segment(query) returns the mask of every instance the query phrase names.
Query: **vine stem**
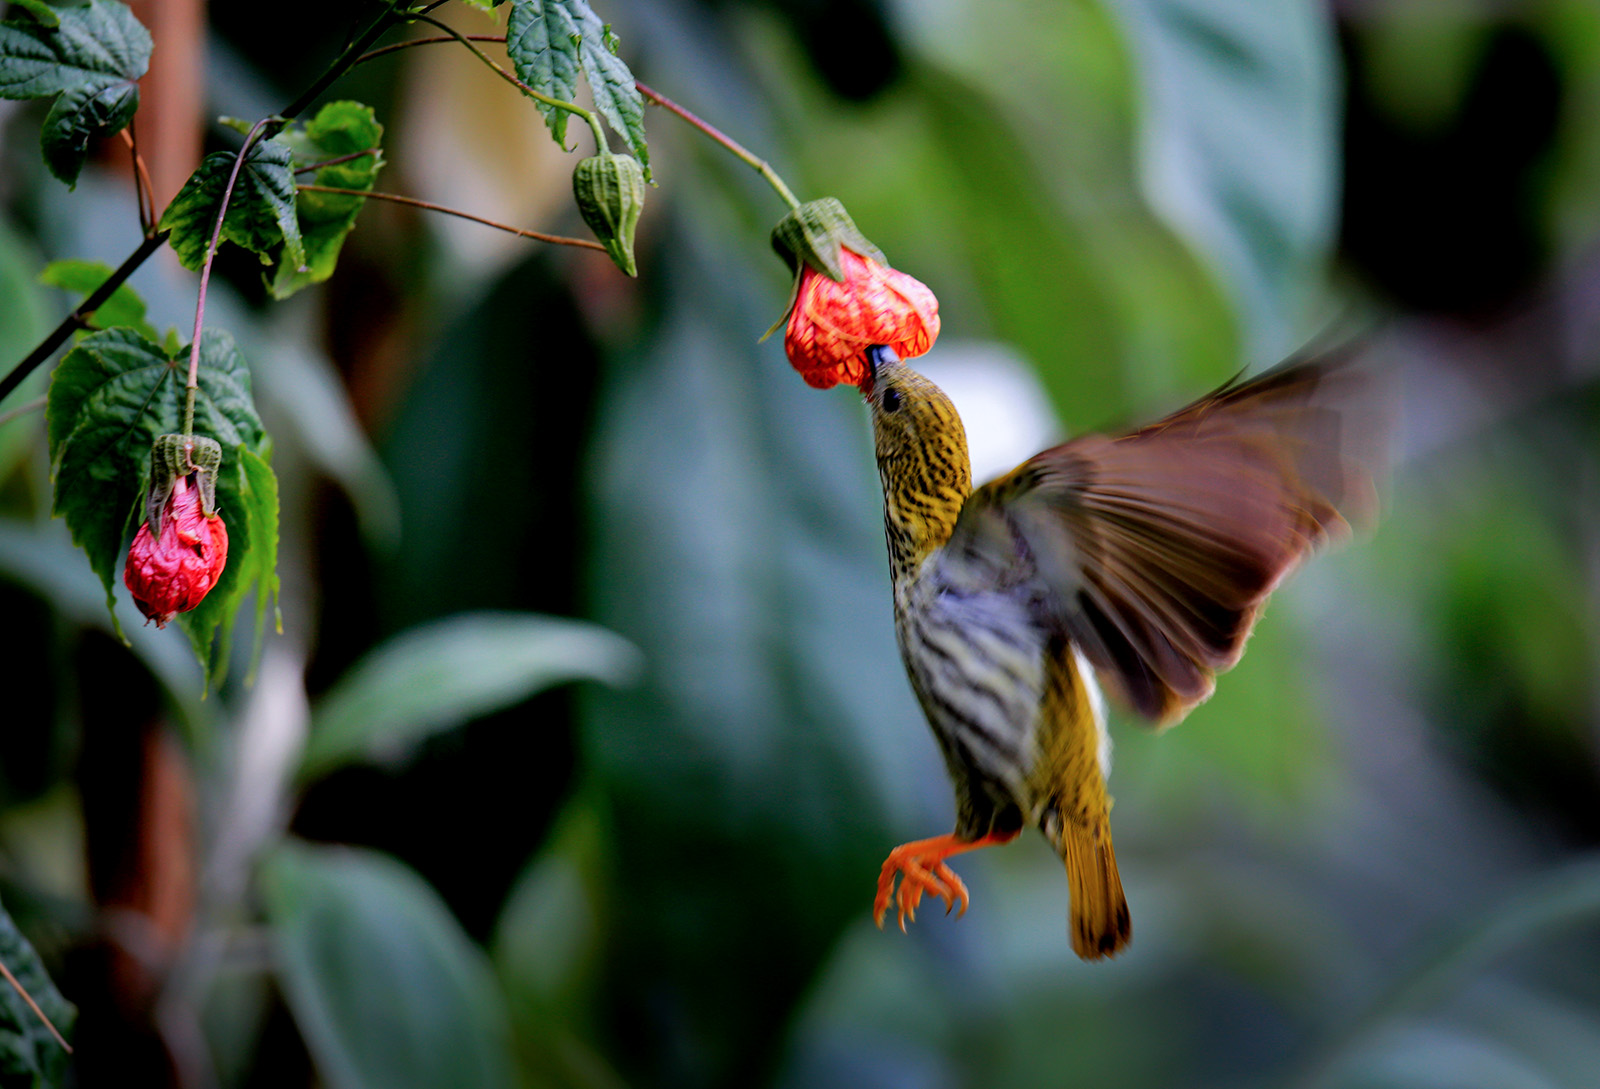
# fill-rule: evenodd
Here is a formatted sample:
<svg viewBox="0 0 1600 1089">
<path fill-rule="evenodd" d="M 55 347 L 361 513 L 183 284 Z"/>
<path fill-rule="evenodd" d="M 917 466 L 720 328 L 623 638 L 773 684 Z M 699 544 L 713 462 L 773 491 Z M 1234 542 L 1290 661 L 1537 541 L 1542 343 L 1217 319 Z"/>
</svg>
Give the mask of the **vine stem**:
<svg viewBox="0 0 1600 1089">
<path fill-rule="evenodd" d="M 391 193 L 303 184 L 296 187 L 302 191 L 353 196 L 382 200 L 415 207 L 464 219 L 523 237 L 550 243 L 604 251 L 605 247 L 594 241 L 550 234 L 514 227 L 460 210 L 414 198 Z"/>
<path fill-rule="evenodd" d="M 635 86 L 643 96 L 656 105 L 664 108 L 700 131 L 758 172 L 772 187 L 791 209 L 799 208 L 799 202 L 786 184 L 767 162 L 754 154 L 715 127 L 659 92 L 641 82 L 636 82 Z"/>
<path fill-rule="evenodd" d="M 224 225 L 226 213 L 240 173 L 250 151 L 268 125 L 283 122 L 283 118 L 274 117 L 258 120 L 250 130 L 241 149 L 236 158 L 220 200 L 215 224 L 202 265 L 187 380 L 182 434 L 188 439 L 193 435 L 193 420 L 198 382 L 198 374 L 205 307 L 210 275 Z"/>
<path fill-rule="evenodd" d="M 299 174 L 318 171 L 326 167 L 340 164 L 378 154 L 380 149 L 376 148 L 371 148 L 308 164 L 295 168 L 294 173 Z"/>
<path fill-rule="evenodd" d="M 64 1050 L 70 1054 L 73 1050 L 56 1027 L 44 1013 L 33 998 L 15 977 L 8 967 L 0 960 L 0 973 L 22 998 L 32 1011 L 41 1021 Z"/>
<path fill-rule="evenodd" d="M 35 411 L 46 409 L 48 402 L 48 396 L 42 396 L 6 411 L 0 413 L 0 426 Z"/>
<path fill-rule="evenodd" d="M 369 51 L 357 59 L 356 64 L 366 63 L 379 57 L 420 45 L 441 44 L 457 40 L 449 36 L 418 38 L 391 44 Z M 504 35 L 469 35 L 462 35 L 466 40 L 476 42 L 505 43 L 506 39 Z"/>
<path fill-rule="evenodd" d="M 609 146 L 604 130 L 597 116 L 592 112 L 573 103 L 547 96 L 536 90 L 505 69 L 480 49 L 467 37 L 446 24 L 423 14 L 412 16 L 414 21 L 425 22 L 444 32 L 474 54 L 478 59 L 527 96 L 537 101 L 579 116 L 588 123 L 594 133 L 597 152 L 609 152 Z M 504 42 L 504 37 L 495 39 Z"/>
</svg>

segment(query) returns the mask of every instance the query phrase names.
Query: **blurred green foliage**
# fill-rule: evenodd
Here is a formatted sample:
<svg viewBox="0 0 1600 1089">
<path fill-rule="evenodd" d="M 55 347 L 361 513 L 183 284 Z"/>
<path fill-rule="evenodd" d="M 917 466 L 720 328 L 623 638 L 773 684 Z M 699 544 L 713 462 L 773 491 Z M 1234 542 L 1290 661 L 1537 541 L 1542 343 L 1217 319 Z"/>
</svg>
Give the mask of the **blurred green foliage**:
<svg viewBox="0 0 1600 1089">
<path fill-rule="evenodd" d="M 1410 380 L 1387 520 L 1372 538 L 1312 564 L 1275 598 L 1242 663 L 1182 728 L 1157 736 L 1115 721 L 1114 818 L 1136 933 L 1127 955 L 1092 967 L 1071 957 L 1060 864 L 1035 837 L 961 862 L 974 905 L 960 921 L 928 913 L 907 936 L 874 930 L 866 915 L 878 863 L 893 844 L 950 826 L 950 791 L 894 651 L 876 486 L 863 412 L 849 395 L 804 389 L 773 342 L 756 345 L 790 286 L 764 237 L 782 209 L 751 171 L 657 109 L 646 113 L 657 183 L 640 227 L 638 282 L 566 252 L 484 261 L 417 220 L 365 210 L 328 285 L 264 310 L 258 267 L 222 265 L 216 307 L 252 365 L 283 488 L 284 622 L 251 689 L 235 676 L 203 704 L 179 644 L 130 624 L 134 655 L 108 644 L 94 579 L 48 519 L 41 430 L 28 414 L 0 426 L 0 603 L 44 634 L 15 657 L 0 748 L 0 894 L 80 1007 L 80 1078 L 148 1060 L 140 1039 L 223 1084 L 878 1087 L 1201 1086 L 1590 1086 L 1600 1065 L 1598 545 L 1595 240 L 1600 222 L 1600 23 L 1586 4 L 1234 4 L 1221 0 L 1021 1 L 617 0 L 599 5 L 638 75 L 770 159 L 802 197 L 839 196 L 868 236 L 941 298 L 944 356 L 995 340 L 1020 351 L 1068 432 L 1164 410 L 1355 315 L 1386 312 L 1367 339 Z M 113 944 L 104 812 L 136 771 L 96 756 L 153 720 L 187 723 L 201 889 L 190 934 L 157 964 L 164 1011 L 205 1010 L 190 1037 L 141 1022 L 90 954 Z M 19 357 L 58 309 L 32 282 L 48 256 L 117 261 L 128 237 L 128 193 L 91 167 L 71 199 L 11 163 L 33 128 L 12 124 L 3 137 L 0 347 Z M 293 2 L 271 27 L 215 6 L 217 101 L 293 93 L 344 34 Z M 360 69 L 348 93 L 378 104 L 396 188 L 422 158 L 459 155 L 423 107 L 454 100 L 438 46 Z M 512 125 L 542 127 L 524 102 L 473 76 L 473 116 L 491 136 L 455 167 L 486 186 Z M 155 327 L 184 322 L 194 285 L 150 269 L 137 280 Z M 567 169 L 514 160 L 516 184 L 566 197 Z"/>
</svg>

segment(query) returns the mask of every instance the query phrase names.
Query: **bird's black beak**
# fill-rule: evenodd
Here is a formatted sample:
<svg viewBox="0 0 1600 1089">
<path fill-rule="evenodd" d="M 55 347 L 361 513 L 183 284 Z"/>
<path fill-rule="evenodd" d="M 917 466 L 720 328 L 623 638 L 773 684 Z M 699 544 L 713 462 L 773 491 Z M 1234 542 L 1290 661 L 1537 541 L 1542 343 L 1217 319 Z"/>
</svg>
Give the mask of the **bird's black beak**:
<svg viewBox="0 0 1600 1089">
<path fill-rule="evenodd" d="M 866 351 L 866 359 L 868 366 L 867 380 L 861 386 L 864 396 L 871 397 L 876 386 L 880 369 L 901 362 L 893 349 L 885 345 L 870 345 Z"/>
</svg>

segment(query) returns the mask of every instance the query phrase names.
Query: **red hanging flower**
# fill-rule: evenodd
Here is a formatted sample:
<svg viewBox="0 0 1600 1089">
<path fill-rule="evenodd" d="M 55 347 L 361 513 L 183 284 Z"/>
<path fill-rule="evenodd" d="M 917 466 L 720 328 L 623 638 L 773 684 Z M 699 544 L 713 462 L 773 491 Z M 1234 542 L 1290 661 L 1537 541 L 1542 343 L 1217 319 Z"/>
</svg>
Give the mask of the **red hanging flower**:
<svg viewBox="0 0 1600 1089">
<path fill-rule="evenodd" d="M 915 278 L 841 246 L 839 253 L 844 282 L 837 282 L 807 263 L 802 266 L 796 300 L 788 320 L 784 345 L 790 361 L 808 384 L 823 390 L 841 382 L 859 386 L 870 374 L 865 353 L 874 344 L 889 345 L 902 360 L 926 354 L 939 334 L 938 301 L 932 292 Z"/>
<path fill-rule="evenodd" d="M 178 613 L 195 609 L 213 587 L 225 568 L 228 544 L 227 528 L 219 515 L 203 513 L 201 492 L 190 477 L 179 476 L 165 504 L 158 537 L 152 536 L 148 520 L 140 526 L 128 554 L 123 580 L 142 614 L 162 628 Z"/>
</svg>

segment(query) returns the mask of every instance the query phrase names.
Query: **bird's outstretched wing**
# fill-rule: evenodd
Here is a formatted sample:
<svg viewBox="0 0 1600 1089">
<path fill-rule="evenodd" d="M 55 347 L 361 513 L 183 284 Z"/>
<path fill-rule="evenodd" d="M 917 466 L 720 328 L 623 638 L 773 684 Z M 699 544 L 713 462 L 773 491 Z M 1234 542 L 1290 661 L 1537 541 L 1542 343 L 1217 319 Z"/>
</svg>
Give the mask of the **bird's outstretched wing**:
<svg viewBox="0 0 1600 1089">
<path fill-rule="evenodd" d="M 1165 725 L 1176 721 L 1212 693 L 1214 675 L 1235 665 L 1265 597 L 1310 549 L 1373 514 L 1388 432 L 1383 385 L 1369 369 L 1341 359 L 1286 364 L 1250 381 L 1234 382 L 1151 426 L 1118 436 L 1088 435 L 1047 450 L 971 494 L 944 555 L 955 570 L 993 584 L 1026 585 L 1043 616 L 1076 643 L 1111 687 L 1138 712 Z"/>
</svg>

